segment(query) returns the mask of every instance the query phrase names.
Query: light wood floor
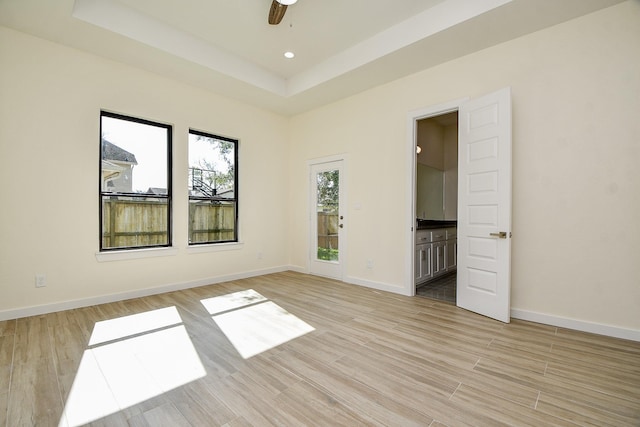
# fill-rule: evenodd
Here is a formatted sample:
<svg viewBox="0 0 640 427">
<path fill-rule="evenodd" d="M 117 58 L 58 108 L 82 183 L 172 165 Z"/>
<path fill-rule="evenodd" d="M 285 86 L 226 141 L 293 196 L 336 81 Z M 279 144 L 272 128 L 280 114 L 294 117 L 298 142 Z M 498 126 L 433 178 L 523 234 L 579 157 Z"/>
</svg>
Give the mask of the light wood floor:
<svg viewBox="0 0 640 427">
<path fill-rule="evenodd" d="M 19 426 L 77 425 L 93 419 L 92 425 L 119 426 L 297 426 L 304 425 L 337 426 L 375 425 L 394 426 L 576 426 L 640 426 L 640 343 L 626 341 L 520 321 L 504 324 L 461 310 L 452 305 L 420 297 L 409 298 L 296 273 L 286 272 L 138 299 L 10 321 L 0 322 L 0 425 Z M 224 328 L 243 352 L 261 345 L 273 347 L 245 360 L 220 328 Z M 284 336 L 302 334 L 275 347 L 262 335 Z"/>
</svg>

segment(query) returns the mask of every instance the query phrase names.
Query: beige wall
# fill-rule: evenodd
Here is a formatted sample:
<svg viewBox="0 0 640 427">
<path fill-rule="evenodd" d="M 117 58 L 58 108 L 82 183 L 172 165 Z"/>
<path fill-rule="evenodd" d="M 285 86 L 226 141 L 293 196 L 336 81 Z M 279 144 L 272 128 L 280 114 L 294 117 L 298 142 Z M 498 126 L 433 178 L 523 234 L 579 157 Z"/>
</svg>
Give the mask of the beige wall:
<svg viewBox="0 0 640 427">
<path fill-rule="evenodd" d="M 519 312 L 539 313 L 640 331 L 640 225 L 640 161 L 640 2 L 634 0 L 445 64 L 288 119 L 141 71 L 0 28 L 0 186 L 2 205 L 0 212 L 0 311 L 87 298 L 289 266 L 305 271 L 308 261 L 307 160 L 341 153 L 348 155 L 348 203 L 345 220 L 348 239 L 346 281 L 402 292 L 406 291 L 407 263 L 411 192 L 406 183 L 411 167 L 408 145 L 408 112 L 418 109 L 511 86 L 513 105 L 513 232 L 512 307 Z M 100 263 L 96 261 L 98 220 L 98 117 L 100 108 L 174 124 L 175 243 L 179 249 L 176 256 Z M 240 138 L 240 229 L 244 247 L 235 251 L 195 254 L 186 253 L 186 134 L 189 127 Z M 34 288 L 34 274 L 47 273 L 48 287 Z M 366 260 L 373 260 L 373 268 L 366 269 Z"/>
<path fill-rule="evenodd" d="M 417 162 L 427 165 L 442 171 L 445 170 L 444 159 L 445 146 L 444 141 L 444 127 L 432 119 L 417 120 L 416 141 L 417 145 L 421 147 L 421 151 L 417 156 Z"/>
<path fill-rule="evenodd" d="M 307 241 L 305 160 L 340 153 L 349 153 L 348 260 L 346 280 L 400 291 L 406 288 L 407 235 L 412 224 L 407 221 L 411 195 L 406 176 L 411 167 L 407 147 L 407 112 L 467 97 L 474 97 L 511 85 L 513 110 L 513 211 L 512 308 L 521 313 L 535 313 L 640 331 L 640 190 L 640 2 L 632 1 L 476 53 L 295 117 L 291 125 L 292 138 L 291 153 L 292 264 L 304 267 Z M 366 259 L 374 260 L 374 269 L 366 269 Z"/>
<path fill-rule="evenodd" d="M 288 176 L 285 166 L 288 119 L 132 68 L 0 27 L 0 187 L 2 207 L 0 211 L 0 317 L 4 311 L 184 283 L 203 282 L 216 278 L 286 267 L 288 263 L 287 230 L 283 216 L 286 211 Z M 102 109 L 173 124 L 174 243 L 178 250 L 177 255 L 159 258 L 98 262 L 95 255 L 98 250 L 98 196 L 99 114 Z M 187 134 L 189 127 L 239 139 L 240 235 L 244 245 L 241 249 L 214 253 L 187 253 Z M 47 288 L 34 288 L 35 273 L 47 274 Z"/>
</svg>

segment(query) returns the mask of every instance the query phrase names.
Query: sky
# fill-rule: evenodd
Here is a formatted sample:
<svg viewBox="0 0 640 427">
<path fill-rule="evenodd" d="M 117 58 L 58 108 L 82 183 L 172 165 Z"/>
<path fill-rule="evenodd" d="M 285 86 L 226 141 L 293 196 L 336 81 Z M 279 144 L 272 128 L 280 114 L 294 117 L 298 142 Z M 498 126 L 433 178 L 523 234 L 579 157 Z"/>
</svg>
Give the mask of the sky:
<svg viewBox="0 0 640 427">
<path fill-rule="evenodd" d="M 138 164 L 133 167 L 133 192 L 141 191 L 145 192 L 149 187 L 167 188 L 167 129 L 160 127 L 104 116 L 102 116 L 102 132 L 105 139 L 123 149 L 135 155 Z M 189 137 L 189 167 L 200 166 L 200 159 L 217 158 L 216 152 L 211 144 L 204 140 L 197 141 Z M 227 170 L 226 164 L 220 163 L 216 169 Z"/>
<path fill-rule="evenodd" d="M 133 192 L 141 191 L 145 192 L 150 187 L 167 188 L 167 129 L 135 122 L 102 116 L 102 132 L 105 139 L 119 147 L 135 155 L 138 164 L 133 169 Z"/>
</svg>

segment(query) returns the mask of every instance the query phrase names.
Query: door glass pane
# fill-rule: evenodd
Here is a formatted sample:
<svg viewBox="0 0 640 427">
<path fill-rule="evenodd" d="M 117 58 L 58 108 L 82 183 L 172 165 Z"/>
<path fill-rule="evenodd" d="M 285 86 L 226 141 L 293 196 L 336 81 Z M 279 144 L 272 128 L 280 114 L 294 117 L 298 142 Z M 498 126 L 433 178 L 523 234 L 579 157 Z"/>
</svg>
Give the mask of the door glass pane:
<svg viewBox="0 0 640 427">
<path fill-rule="evenodd" d="M 339 257 L 339 244 L 338 240 L 339 218 L 339 169 L 326 171 L 316 174 L 317 192 L 316 210 L 317 212 L 317 260 L 338 261 Z"/>
</svg>

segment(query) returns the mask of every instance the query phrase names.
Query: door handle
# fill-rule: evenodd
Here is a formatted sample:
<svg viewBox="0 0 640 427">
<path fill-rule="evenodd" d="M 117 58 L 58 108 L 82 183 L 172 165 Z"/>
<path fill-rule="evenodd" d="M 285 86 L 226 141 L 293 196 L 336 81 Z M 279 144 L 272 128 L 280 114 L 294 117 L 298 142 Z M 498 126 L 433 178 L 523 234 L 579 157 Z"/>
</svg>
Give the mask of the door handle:
<svg viewBox="0 0 640 427">
<path fill-rule="evenodd" d="M 500 232 L 490 233 L 489 235 L 493 237 L 497 237 L 501 239 L 506 239 L 507 237 L 507 232 L 501 231 Z"/>
</svg>

